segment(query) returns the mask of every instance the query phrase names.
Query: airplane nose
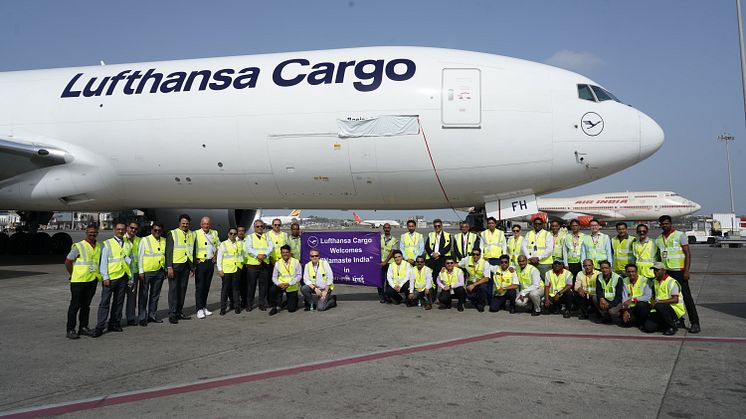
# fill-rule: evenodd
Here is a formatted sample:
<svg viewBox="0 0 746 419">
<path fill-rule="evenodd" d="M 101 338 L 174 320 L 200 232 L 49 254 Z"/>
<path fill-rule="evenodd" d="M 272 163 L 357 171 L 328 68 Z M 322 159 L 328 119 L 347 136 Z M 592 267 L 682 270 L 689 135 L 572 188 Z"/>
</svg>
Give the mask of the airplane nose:
<svg viewBox="0 0 746 419">
<path fill-rule="evenodd" d="M 702 206 L 697 203 L 692 201 L 693 206 L 694 208 L 694 212 L 696 212 L 700 210 Z"/>
<path fill-rule="evenodd" d="M 639 112 L 640 128 L 640 160 L 643 160 L 649 157 L 657 151 L 662 145 L 664 141 L 664 134 L 662 129 L 653 119 L 641 112 Z"/>
</svg>

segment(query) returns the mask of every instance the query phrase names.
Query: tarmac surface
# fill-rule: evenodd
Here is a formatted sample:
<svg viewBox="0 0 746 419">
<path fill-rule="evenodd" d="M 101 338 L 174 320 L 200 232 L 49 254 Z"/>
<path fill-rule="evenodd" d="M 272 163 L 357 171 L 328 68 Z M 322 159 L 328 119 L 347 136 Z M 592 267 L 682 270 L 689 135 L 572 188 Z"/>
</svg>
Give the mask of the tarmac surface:
<svg viewBox="0 0 746 419">
<path fill-rule="evenodd" d="M 746 249 L 727 249 L 693 246 L 692 288 L 701 319 L 702 333 L 694 336 L 681 329 L 673 338 L 554 315 L 531 316 L 527 313 L 480 313 L 468 306 L 465 312 L 378 304 L 374 288 L 338 286 L 339 307 L 326 312 L 281 312 L 273 317 L 257 309 L 249 313 L 218 315 L 220 280 L 215 276 L 208 301 L 214 315 L 206 319 L 126 327 L 123 333 L 107 333 L 98 338 L 65 339 L 65 323 L 69 297 L 68 277 L 59 257 L 0 255 L 0 354 L 0 416 L 31 417 L 61 415 L 72 417 L 370 417 L 483 417 L 508 416 L 619 417 L 738 418 L 746 409 Z M 194 283 L 190 280 L 186 314 L 194 316 Z M 168 285 L 164 283 L 160 303 L 160 318 L 166 318 Z M 98 290 L 91 307 L 92 328 L 101 294 Z"/>
</svg>

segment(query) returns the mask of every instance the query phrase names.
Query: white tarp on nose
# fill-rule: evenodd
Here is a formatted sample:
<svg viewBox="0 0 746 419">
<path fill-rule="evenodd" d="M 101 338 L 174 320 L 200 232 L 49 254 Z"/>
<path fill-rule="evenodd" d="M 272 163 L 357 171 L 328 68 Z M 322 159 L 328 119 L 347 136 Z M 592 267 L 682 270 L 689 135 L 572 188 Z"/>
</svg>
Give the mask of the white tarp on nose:
<svg viewBox="0 0 746 419">
<path fill-rule="evenodd" d="M 381 137 L 405 135 L 419 135 L 419 126 L 417 116 L 397 115 L 387 115 L 383 116 L 361 120 L 337 120 L 338 130 L 338 137 L 343 138 L 372 137 Z"/>
</svg>

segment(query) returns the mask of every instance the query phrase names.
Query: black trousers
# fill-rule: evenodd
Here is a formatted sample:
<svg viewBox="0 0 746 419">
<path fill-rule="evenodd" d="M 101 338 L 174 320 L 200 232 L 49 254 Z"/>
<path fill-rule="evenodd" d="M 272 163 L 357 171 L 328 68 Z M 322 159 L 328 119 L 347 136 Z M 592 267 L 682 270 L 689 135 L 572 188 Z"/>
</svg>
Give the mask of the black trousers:
<svg viewBox="0 0 746 419">
<path fill-rule="evenodd" d="M 234 307 L 248 308 L 247 302 L 248 298 L 248 271 L 246 267 L 243 267 L 240 271 L 240 282 L 239 280 L 240 299 L 238 300 L 230 298 L 232 297 L 229 294 L 229 299 L 231 303 Z"/>
<path fill-rule="evenodd" d="M 645 324 L 650 314 L 651 305 L 647 302 L 637 302 L 634 307 L 629 308 L 630 316 L 630 323 L 635 325 L 641 326 Z"/>
<path fill-rule="evenodd" d="M 98 310 L 98 316 L 96 330 L 103 330 L 107 323 L 108 318 L 108 328 L 120 327 L 122 313 L 127 285 L 128 278 L 126 275 L 115 280 L 111 280 L 108 287 L 102 284 L 101 300 Z"/>
<path fill-rule="evenodd" d="M 452 300 L 452 296 L 450 291 L 441 291 L 438 296 L 438 301 L 443 304 L 447 307 L 451 307 Z M 454 293 L 458 300 L 458 304 L 463 305 L 466 299 L 466 292 L 463 286 L 460 287 L 452 288 Z"/>
<path fill-rule="evenodd" d="M 387 285 L 385 295 L 395 302 L 396 304 L 400 304 L 409 293 L 409 283 L 403 284 L 405 285 L 400 288 L 400 292 L 396 292 L 396 290 L 386 283 Z"/>
<path fill-rule="evenodd" d="M 573 297 L 574 307 L 580 310 L 581 314 L 586 316 L 595 309 L 595 307 L 593 299 L 584 297 L 579 293 L 573 293 Z M 587 293 L 586 296 L 590 296 Z"/>
<path fill-rule="evenodd" d="M 187 289 L 190 272 L 186 264 L 173 266 L 174 276 L 168 280 L 169 284 L 168 298 L 169 308 L 169 317 L 176 317 L 179 315 L 183 315 L 183 310 Z"/>
<path fill-rule="evenodd" d="M 241 272 L 238 271 L 234 273 L 224 273 L 224 277 L 222 279 L 220 305 L 222 311 L 227 310 L 228 304 L 228 299 L 231 298 L 234 303 L 234 308 L 238 309 L 239 306 L 237 302 L 240 301 L 240 295 L 241 291 L 240 286 L 241 276 Z"/>
<path fill-rule="evenodd" d="M 479 306 L 483 307 L 489 303 L 490 296 L 489 296 L 492 286 L 492 282 L 487 282 L 489 283 L 479 285 L 473 288 L 472 293 L 466 292 L 466 296 L 475 307 Z M 466 290 L 465 286 L 464 288 L 465 292 Z"/>
<path fill-rule="evenodd" d="M 379 300 L 383 300 L 385 296 L 387 288 L 387 275 L 388 269 L 390 265 L 388 264 L 382 267 L 381 268 L 381 286 L 377 287 L 377 291 L 379 299 Z"/>
<path fill-rule="evenodd" d="M 515 308 L 515 302 L 517 294 L 515 289 L 507 290 L 505 294 L 501 296 L 492 295 L 489 302 L 490 308 L 490 312 L 498 312 L 499 310 L 507 305 L 511 308 Z M 491 292 L 487 295 L 492 294 Z"/>
<path fill-rule="evenodd" d="M 157 309 L 163 282 L 165 278 L 165 273 L 162 269 L 157 271 L 149 272 L 144 272 L 144 279 L 139 282 L 138 320 L 143 321 L 157 318 Z"/>
<path fill-rule="evenodd" d="M 210 260 L 206 260 L 196 265 L 195 270 L 195 292 L 196 310 L 200 310 L 206 308 L 208 296 L 214 272 L 215 263 Z"/>
<path fill-rule="evenodd" d="M 137 320 L 137 314 L 136 312 L 137 308 L 138 290 L 139 280 L 134 280 L 132 287 L 128 286 L 125 287 L 125 295 L 126 299 L 125 308 L 126 317 L 128 322 L 135 321 Z M 136 272 L 132 274 L 136 277 L 139 276 Z"/>
<path fill-rule="evenodd" d="M 573 294 L 571 291 L 567 291 L 562 295 L 558 301 L 554 301 L 553 297 L 551 297 L 547 300 L 550 302 L 549 310 L 555 312 L 559 312 L 563 304 L 564 304 L 566 310 L 570 309 L 573 299 Z"/>
<path fill-rule="evenodd" d="M 667 274 L 678 281 L 681 287 L 681 293 L 683 297 L 686 310 L 686 314 L 689 318 L 690 323 L 699 323 L 699 319 L 695 303 L 694 303 L 689 284 L 689 281 L 685 281 L 683 278 L 683 271 L 673 271 L 667 270 Z"/>
<path fill-rule="evenodd" d="M 96 280 L 88 282 L 70 282 L 71 299 L 68 310 L 67 321 L 67 331 L 74 331 L 76 327 L 76 317 L 78 317 L 80 328 L 87 328 L 89 323 L 90 307 L 91 302 L 95 294 L 98 283 Z"/>
<path fill-rule="evenodd" d="M 648 318 L 644 324 L 645 331 L 649 332 L 664 331 L 670 328 L 676 328 L 675 323 L 678 318 L 677 318 L 676 314 L 671 306 L 667 304 L 657 304 L 655 307 L 655 312 L 651 312 Z"/>
<path fill-rule="evenodd" d="M 296 311 L 298 307 L 298 290 L 293 291 L 283 290 L 279 287 L 272 283 L 269 289 L 269 299 L 272 305 L 276 307 L 281 307 L 282 300 L 282 296 L 284 293 L 287 297 L 287 310 L 291 313 Z"/>
<path fill-rule="evenodd" d="M 247 294 L 246 307 L 249 308 L 253 306 L 256 293 L 257 285 L 259 289 L 259 297 L 258 295 L 259 305 L 268 306 L 268 301 L 269 269 L 265 263 L 260 265 L 247 267 L 247 278 L 248 290 Z"/>
<path fill-rule="evenodd" d="M 582 263 L 578 262 L 579 263 L 568 263 L 568 267 L 570 272 L 571 272 L 573 280 L 573 288 L 575 284 L 575 279 L 577 275 L 581 270 L 582 272 Z"/>
</svg>

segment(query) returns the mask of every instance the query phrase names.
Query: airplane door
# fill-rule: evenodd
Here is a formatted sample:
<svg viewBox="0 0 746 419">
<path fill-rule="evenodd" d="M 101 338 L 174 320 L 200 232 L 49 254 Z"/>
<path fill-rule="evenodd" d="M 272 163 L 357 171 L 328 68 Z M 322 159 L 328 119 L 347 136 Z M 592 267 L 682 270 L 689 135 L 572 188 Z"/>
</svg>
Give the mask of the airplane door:
<svg viewBox="0 0 746 419">
<path fill-rule="evenodd" d="M 467 68 L 447 68 L 442 70 L 442 99 L 441 104 L 443 128 L 479 128 L 481 124 L 481 74 L 479 69 Z"/>
<path fill-rule="evenodd" d="M 355 195 L 355 191 L 351 174 L 348 144 L 336 136 L 278 135 L 270 137 L 268 142 L 269 146 L 270 158 L 277 187 L 283 196 L 296 196 L 317 197 L 322 200 L 334 197 Z"/>
</svg>

